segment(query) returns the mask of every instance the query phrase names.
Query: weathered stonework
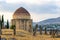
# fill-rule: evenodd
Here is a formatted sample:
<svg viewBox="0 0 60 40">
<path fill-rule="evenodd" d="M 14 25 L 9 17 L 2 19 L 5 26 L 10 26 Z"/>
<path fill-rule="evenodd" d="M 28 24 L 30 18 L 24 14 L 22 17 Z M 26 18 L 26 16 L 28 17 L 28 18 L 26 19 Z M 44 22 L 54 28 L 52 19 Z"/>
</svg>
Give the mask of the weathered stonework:
<svg viewBox="0 0 60 40">
<path fill-rule="evenodd" d="M 26 34 L 27 35 L 31 33 L 32 31 L 32 19 L 30 19 L 30 15 L 28 11 L 22 7 L 18 9 L 17 9 L 13 15 L 13 19 L 11 20 L 11 24 L 16 26 L 16 28 L 14 29 L 2 29 L 0 30 L 1 34 L 0 36 L 0 40 L 26 40 L 25 36 L 26 38 Z M 23 36 L 24 38 L 25 39 L 22 38 Z M 29 32 L 28 33 L 28 31 L 29 31 Z"/>
<path fill-rule="evenodd" d="M 17 9 L 13 15 L 12 24 L 13 25 L 17 26 L 16 27 L 16 30 L 19 29 L 27 30 L 28 31 L 31 25 L 31 29 L 32 27 L 32 19 L 30 19 L 30 15 L 28 11 L 22 7 L 18 9 Z M 22 12 L 21 13 L 21 11 L 22 11 Z"/>
</svg>

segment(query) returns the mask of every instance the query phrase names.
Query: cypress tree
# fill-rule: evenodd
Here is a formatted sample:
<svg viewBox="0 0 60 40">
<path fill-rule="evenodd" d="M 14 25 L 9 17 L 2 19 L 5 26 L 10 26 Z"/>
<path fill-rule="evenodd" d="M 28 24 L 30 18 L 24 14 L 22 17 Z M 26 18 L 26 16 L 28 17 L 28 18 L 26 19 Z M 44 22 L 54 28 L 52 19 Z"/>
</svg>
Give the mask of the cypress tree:
<svg viewBox="0 0 60 40">
<path fill-rule="evenodd" d="M 51 35 L 52 34 L 52 30 L 51 28 L 49 34 Z"/>
<path fill-rule="evenodd" d="M 4 21 L 4 15 L 2 15 L 2 24 Z"/>
<path fill-rule="evenodd" d="M 0 19 L 0 36 L 1 34 L 1 17 Z"/>
<path fill-rule="evenodd" d="M 7 24 L 6 28 L 9 29 L 9 23 L 7 19 Z"/>
<path fill-rule="evenodd" d="M 0 30 L 1 28 L 1 18 L 0 20 Z"/>
<path fill-rule="evenodd" d="M 40 34 L 42 34 L 42 29 L 41 24 L 39 28 L 40 28 Z"/>
<path fill-rule="evenodd" d="M 45 26 L 45 34 L 47 34 L 47 28 Z"/>
<path fill-rule="evenodd" d="M 38 29 L 38 24 L 36 24 L 33 34 L 34 37 L 36 35 L 37 27 Z"/>
<path fill-rule="evenodd" d="M 14 24 L 14 36 L 16 33 L 16 26 Z"/>
<path fill-rule="evenodd" d="M 15 25 L 11 25 L 10 29 L 13 29 L 17 27 Z"/>
<path fill-rule="evenodd" d="M 4 28 L 4 15 L 2 15 L 1 27 L 1 30 L 3 26 Z"/>
<path fill-rule="evenodd" d="M 10 28 L 14 30 L 14 36 L 16 33 L 16 26 L 15 25 L 11 25 L 11 27 Z"/>
<path fill-rule="evenodd" d="M 55 35 L 55 30 L 53 28 L 52 32 L 52 36 L 54 39 Z"/>
</svg>

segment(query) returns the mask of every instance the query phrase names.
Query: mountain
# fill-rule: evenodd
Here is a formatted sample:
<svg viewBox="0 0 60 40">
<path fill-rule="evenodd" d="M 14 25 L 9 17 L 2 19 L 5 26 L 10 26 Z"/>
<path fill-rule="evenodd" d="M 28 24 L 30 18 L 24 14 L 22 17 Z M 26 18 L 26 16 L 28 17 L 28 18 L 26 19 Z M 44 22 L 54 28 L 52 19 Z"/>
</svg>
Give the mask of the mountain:
<svg viewBox="0 0 60 40">
<path fill-rule="evenodd" d="M 43 25 L 50 24 L 60 24 L 60 17 L 56 18 L 47 19 L 39 22 L 38 23 L 39 25 Z"/>
</svg>

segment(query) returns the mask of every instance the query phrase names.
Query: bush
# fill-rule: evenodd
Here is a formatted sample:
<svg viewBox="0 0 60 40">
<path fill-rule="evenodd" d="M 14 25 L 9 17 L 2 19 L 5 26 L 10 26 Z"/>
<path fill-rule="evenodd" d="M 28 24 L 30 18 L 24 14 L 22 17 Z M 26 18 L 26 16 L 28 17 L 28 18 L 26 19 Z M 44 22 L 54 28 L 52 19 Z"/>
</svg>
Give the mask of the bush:
<svg viewBox="0 0 60 40">
<path fill-rule="evenodd" d="M 10 29 L 14 29 L 15 27 L 15 25 L 11 25 Z"/>
</svg>

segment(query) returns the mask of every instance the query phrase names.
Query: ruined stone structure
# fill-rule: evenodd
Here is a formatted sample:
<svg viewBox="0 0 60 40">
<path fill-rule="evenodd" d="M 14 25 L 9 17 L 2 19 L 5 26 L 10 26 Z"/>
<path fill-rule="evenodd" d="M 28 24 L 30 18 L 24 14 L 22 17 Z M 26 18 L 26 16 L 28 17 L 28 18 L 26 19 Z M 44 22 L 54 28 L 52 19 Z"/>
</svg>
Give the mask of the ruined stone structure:
<svg viewBox="0 0 60 40">
<path fill-rule="evenodd" d="M 13 19 L 11 20 L 11 24 L 14 25 L 15 25 L 15 29 L 1 29 L 0 32 L 1 32 L 0 35 L 0 40 L 22 40 L 24 39 L 21 37 L 24 37 L 31 32 L 32 32 L 32 20 L 30 16 L 30 14 L 25 8 L 21 7 L 19 8 L 15 11 L 13 15 Z M 22 38 L 23 39 L 21 39 L 21 38 Z M 25 39 L 26 39 L 26 38 L 25 37 Z"/>
<path fill-rule="evenodd" d="M 14 12 L 12 21 L 12 25 L 15 25 L 16 26 L 16 30 L 17 29 L 29 30 L 32 26 L 32 20 L 30 16 L 30 14 L 25 8 L 21 7 L 19 8 Z"/>
</svg>

